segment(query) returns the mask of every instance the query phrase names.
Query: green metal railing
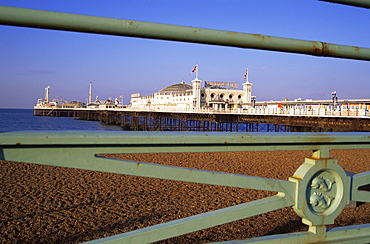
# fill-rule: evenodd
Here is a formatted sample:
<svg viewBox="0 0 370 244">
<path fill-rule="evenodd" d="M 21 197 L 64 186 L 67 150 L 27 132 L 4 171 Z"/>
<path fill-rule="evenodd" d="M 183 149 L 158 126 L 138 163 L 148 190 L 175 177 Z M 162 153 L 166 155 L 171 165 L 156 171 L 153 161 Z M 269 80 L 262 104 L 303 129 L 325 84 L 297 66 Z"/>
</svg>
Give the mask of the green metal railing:
<svg viewBox="0 0 370 244">
<path fill-rule="evenodd" d="M 329 155 L 331 149 L 370 149 L 369 133 L 333 133 L 329 134 L 305 133 L 187 133 L 136 132 L 14 132 L 0 133 L 1 159 L 107 172 L 199 183 L 271 191 L 278 193 L 274 196 L 270 197 L 149 227 L 105 238 L 91 242 L 108 243 L 149 243 L 177 236 L 271 211 L 291 206 L 309 227 L 309 231 L 291 234 L 256 238 L 256 241 L 277 241 L 284 238 L 286 243 L 301 243 L 321 240 L 334 241 L 349 239 L 365 243 L 370 241 L 370 224 L 337 228 L 327 230 L 326 225 L 333 224 L 335 219 L 350 201 L 370 202 L 370 192 L 360 191 L 359 187 L 370 183 L 370 171 L 350 176 Z M 99 154 L 124 153 L 210 152 L 243 151 L 276 151 L 278 150 L 313 150 L 312 158 L 307 158 L 288 181 L 234 174 L 207 171 L 114 159 L 97 156 Z"/>
<path fill-rule="evenodd" d="M 370 60 L 370 48 L 366 48 L 332 44 L 319 41 L 311 41 L 283 38 L 271 36 L 208 29 L 173 25 L 154 23 L 121 19 L 109 18 L 45 11 L 19 8 L 0 6 L 0 24 L 5 25 L 19 26 L 48 29 L 90 33 L 123 36 L 176 41 L 208 44 L 244 48 L 248 48 L 277 51 L 306 54 L 317 56 L 335 57 L 362 60 Z"/>
<path fill-rule="evenodd" d="M 0 159 L 83 169 L 132 175 L 244 188 L 272 191 L 278 193 L 274 196 L 141 229 L 93 241 L 90 243 L 146 243 L 158 241 L 229 222 L 286 207 L 292 207 L 295 211 L 309 227 L 308 232 L 302 232 L 254 238 L 248 241 L 290 243 L 329 242 L 370 243 L 370 224 L 327 229 L 326 226 L 332 223 L 350 201 L 370 202 L 370 193 L 358 188 L 370 184 L 370 171 L 352 175 L 348 175 L 338 164 L 336 159 L 330 158 L 330 149 L 370 149 L 370 133 L 336 133 L 326 134 L 280 133 L 207 133 L 113 132 L 0 132 Z M 177 41 L 298 53 L 313 55 L 364 60 L 370 60 L 370 49 L 324 43 L 319 41 L 308 41 L 258 35 L 161 24 L 127 20 L 106 18 L 0 6 L 0 24 L 7 25 L 70 31 Z M 313 150 L 312 158 L 307 158 L 288 181 L 183 168 L 106 158 L 96 155 L 115 153 L 217 152 L 234 151 L 275 151 L 278 150 Z M 367 1 L 336 1 L 357 6 L 368 7 Z"/>
</svg>

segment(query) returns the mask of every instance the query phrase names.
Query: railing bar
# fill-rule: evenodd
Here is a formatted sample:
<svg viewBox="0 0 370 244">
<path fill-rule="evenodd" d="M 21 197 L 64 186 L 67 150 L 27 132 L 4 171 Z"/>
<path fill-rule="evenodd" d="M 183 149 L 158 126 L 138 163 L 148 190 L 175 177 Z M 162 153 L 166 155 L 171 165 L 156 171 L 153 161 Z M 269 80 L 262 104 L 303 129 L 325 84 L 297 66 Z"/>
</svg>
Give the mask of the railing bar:
<svg viewBox="0 0 370 244">
<path fill-rule="evenodd" d="M 120 166 L 121 166 L 119 170 L 123 174 L 164 179 L 171 180 L 182 181 L 223 186 L 263 190 L 288 193 L 289 192 L 293 192 L 295 185 L 291 182 L 283 180 L 274 179 L 229 173 L 202 170 L 164 165 L 149 163 L 137 162 L 103 157 L 101 159 L 109 160 L 104 163 L 109 164 L 112 160 L 117 161 Z M 290 195 L 291 199 L 294 197 Z"/>
<path fill-rule="evenodd" d="M 346 238 L 351 239 L 352 239 L 353 243 L 366 243 L 370 243 L 370 223 L 367 224 L 357 225 L 348 226 L 344 226 L 332 228 L 328 228 L 327 231 L 327 237 L 329 241 L 332 240 L 341 240 L 343 237 L 344 241 Z M 359 242 L 359 240 L 362 240 L 365 242 Z M 356 242 L 356 238 L 360 239 Z"/>
<path fill-rule="evenodd" d="M 248 176 L 237 174 L 200 170 L 164 165 L 149 163 L 142 163 L 102 157 L 94 157 L 93 151 L 88 151 L 84 149 L 74 149 L 66 150 L 54 148 L 48 149 L 16 149 L 4 151 L 5 159 L 6 160 L 33 163 L 81 169 L 98 171 L 114 173 L 156 178 L 181 181 L 227 186 L 272 191 L 288 193 L 286 192 L 294 192 L 294 184 L 288 181 L 258 177 Z"/>
<path fill-rule="evenodd" d="M 298 232 L 286 234 L 281 234 L 265 236 L 257 237 L 244 240 L 236 240 L 221 242 L 216 242 L 213 244 L 233 244 L 256 243 L 263 244 L 278 243 L 291 244 L 300 243 L 314 243 L 318 242 L 323 243 L 351 243 L 355 244 L 362 243 L 370 243 L 370 224 L 363 224 L 361 225 L 357 225 L 341 227 L 338 227 L 327 229 L 325 234 L 327 239 L 324 241 L 318 236 L 309 232 Z"/>
<path fill-rule="evenodd" d="M 125 233 L 92 241 L 85 243 L 149 243 L 170 238 L 219 225 L 245 218 L 261 214 L 267 212 L 290 206 L 283 197 L 277 195 L 274 196 L 234 206 L 205 213 L 188 217 L 181 219 L 172 221 Z"/>
<path fill-rule="evenodd" d="M 84 148 L 100 148 L 104 147 L 117 148 L 124 148 L 126 149 L 139 147 L 144 150 L 147 148 L 167 148 L 175 146 L 179 148 L 186 147 L 204 148 L 204 149 L 208 148 L 221 147 L 220 143 L 210 143 L 204 144 L 206 143 L 182 143 L 160 144 L 93 144 L 95 145 L 89 144 L 37 144 L 15 145 L 0 145 L 1 148 L 51 148 L 49 147 L 58 148 L 69 148 L 73 147 Z M 319 147 L 324 146 L 330 147 L 351 145 L 356 146 L 370 146 L 370 141 L 368 142 L 316 142 L 314 143 L 310 142 L 302 143 L 298 142 L 286 143 L 273 143 L 275 142 L 267 143 L 228 143 L 227 147 L 233 148 L 234 147 L 272 147 L 276 146 L 281 147 L 304 147 L 315 146 Z"/>
<path fill-rule="evenodd" d="M 0 146 L 0 150 L 4 151 L 13 150 L 34 149 L 41 148 L 45 150 L 52 148 L 57 148 L 66 150 L 82 148 L 86 150 L 91 150 L 93 154 L 112 154 L 153 153 L 179 153 L 224 152 L 237 152 L 260 151 L 279 151 L 314 150 L 324 150 L 328 149 L 332 150 L 353 149 L 370 149 L 370 144 L 352 145 L 354 144 L 330 144 L 330 149 L 327 144 L 321 145 L 308 145 L 304 144 L 298 145 L 275 145 L 253 146 L 212 146 L 214 147 L 206 146 L 180 146 L 170 145 L 166 147 L 143 147 L 139 146 L 135 147 L 110 147 L 106 146 L 102 147 L 79 147 L 78 145 L 74 145 L 71 147 L 59 147 L 55 146 L 47 147 L 40 147 L 36 146 L 27 148 L 17 147 L 4 147 Z M 14 160 L 9 158 L 9 155 L 6 159 L 3 155 L 0 159 L 7 160 Z"/>
<path fill-rule="evenodd" d="M 51 146 L 63 145 L 94 146 L 92 145 L 103 146 L 146 146 L 150 145 L 150 147 L 168 145 L 193 145 L 197 146 L 218 145 L 228 146 L 243 145 L 286 145 L 309 144 L 313 145 L 332 144 L 370 144 L 370 138 L 369 133 L 254 133 L 235 133 L 214 132 L 210 133 L 204 132 L 189 133 L 179 132 L 125 132 L 117 131 L 113 132 L 71 131 L 47 131 L 37 132 L 22 131 L 18 132 L 10 132 L 0 133 L 0 146 L 15 146 L 20 147 L 28 145 L 53 145 Z"/>
<path fill-rule="evenodd" d="M 364 202 L 370 202 L 370 192 L 368 191 L 366 191 L 358 190 L 358 188 L 365 185 L 370 184 L 370 171 L 366 172 L 364 172 L 356 174 L 352 176 L 352 183 L 351 200 L 355 201 Z"/>
<path fill-rule="evenodd" d="M 276 51 L 306 54 L 317 56 L 335 57 L 370 61 L 370 48 L 365 48 L 350 46 L 332 44 L 319 41 L 310 41 L 269 36 L 207 29 L 137 21 L 90 16 L 56 12 L 1 6 L 0 7 L 0 24 L 5 25 L 28 27 L 79 32 L 121 36 L 125 36 L 164 40 L 206 44 L 245 48 L 249 48 Z"/>
<path fill-rule="evenodd" d="M 334 3 L 347 5 L 351 6 L 367 8 L 370 8 L 370 1 L 368 0 L 319 0 L 321 1 Z"/>
</svg>

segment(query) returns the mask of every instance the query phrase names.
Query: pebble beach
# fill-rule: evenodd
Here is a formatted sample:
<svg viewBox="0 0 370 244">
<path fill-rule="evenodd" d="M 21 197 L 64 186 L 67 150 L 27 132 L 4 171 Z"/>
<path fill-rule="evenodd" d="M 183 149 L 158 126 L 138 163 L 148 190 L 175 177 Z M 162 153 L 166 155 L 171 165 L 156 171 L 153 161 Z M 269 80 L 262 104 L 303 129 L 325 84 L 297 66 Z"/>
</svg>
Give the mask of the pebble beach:
<svg viewBox="0 0 370 244">
<path fill-rule="evenodd" d="M 0 243 L 79 243 L 134 230 L 149 226 L 243 203 L 274 195 L 273 192 L 173 181 L 50 166 L 6 161 L 0 161 L 1 172 L 0 200 Z M 311 157 L 311 151 L 279 151 L 273 152 L 180 153 L 158 154 L 126 154 L 104 155 L 109 157 L 183 167 L 249 175 L 287 180 L 304 161 L 305 157 Z M 206 229 L 181 236 L 161 241 L 158 243 L 203 243 L 251 238 L 261 236 L 301 231 L 307 231 L 308 227 L 301 222 L 301 218 L 290 207 L 278 210 Z M 347 171 L 358 173 L 370 170 L 370 150 L 331 150 L 331 157 L 337 158 L 340 166 Z M 370 203 L 364 203 L 344 210 L 330 227 L 370 223 Z"/>
</svg>

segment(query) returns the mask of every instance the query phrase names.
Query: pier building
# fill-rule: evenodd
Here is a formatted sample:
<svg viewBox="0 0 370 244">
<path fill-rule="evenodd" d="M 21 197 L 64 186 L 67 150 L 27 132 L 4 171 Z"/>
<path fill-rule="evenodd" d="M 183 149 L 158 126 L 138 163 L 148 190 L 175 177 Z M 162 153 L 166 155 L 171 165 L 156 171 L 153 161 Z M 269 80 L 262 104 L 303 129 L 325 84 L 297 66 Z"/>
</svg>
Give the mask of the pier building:
<svg viewBox="0 0 370 244">
<path fill-rule="evenodd" d="M 246 107 L 250 106 L 252 101 L 252 83 L 249 82 L 248 77 L 248 68 L 244 76 L 243 90 L 238 90 L 238 83 L 234 82 L 204 81 L 198 79 L 198 65 L 196 65 L 190 73 L 195 72 L 196 76 L 194 80 L 191 81 L 192 84 L 187 84 L 183 81 L 166 87 L 151 95 L 143 96 L 139 93 L 131 94 L 130 107 L 134 109 L 144 110 L 148 109 L 161 110 L 170 108 L 179 109 L 191 109 L 209 108 L 215 111 L 223 110 L 227 111 L 231 109 Z"/>
<path fill-rule="evenodd" d="M 243 90 L 238 90 L 238 84 L 233 82 L 204 81 L 204 82 L 198 79 L 194 79 L 191 85 L 184 82 L 179 83 L 168 86 L 151 95 L 145 96 L 141 96 L 140 93 L 131 94 L 130 107 L 133 109 L 140 109 L 138 110 L 148 109 L 161 110 L 165 108 L 178 108 L 182 109 L 197 108 L 210 108 L 217 111 L 220 110 L 228 110 L 243 107 L 245 108 L 251 105 L 251 101 L 252 83 L 247 82 L 243 83 Z M 204 83 L 204 87 L 200 85 Z"/>
</svg>

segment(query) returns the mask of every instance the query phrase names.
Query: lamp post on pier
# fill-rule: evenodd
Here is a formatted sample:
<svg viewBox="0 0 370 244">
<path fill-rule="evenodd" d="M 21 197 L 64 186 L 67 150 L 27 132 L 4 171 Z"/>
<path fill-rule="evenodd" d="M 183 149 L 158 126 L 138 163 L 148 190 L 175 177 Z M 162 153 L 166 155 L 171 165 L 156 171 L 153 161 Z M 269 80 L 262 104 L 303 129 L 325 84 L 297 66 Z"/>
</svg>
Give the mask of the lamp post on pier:
<svg viewBox="0 0 370 244">
<path fill-rule="evenodd" d="M 252 107 L 255 108 L 256 104 L 256 96 L 251 96 L 252 103 Z"/>
<path fill-rule="evenodd" d="M 333 91 L 332 94 L 333 97 L 332 98 L 334 110 L 336 110 L 337 103 L 338 101 L 337 92 L 335 91 Z"/>
</svg>

